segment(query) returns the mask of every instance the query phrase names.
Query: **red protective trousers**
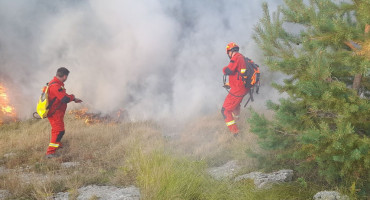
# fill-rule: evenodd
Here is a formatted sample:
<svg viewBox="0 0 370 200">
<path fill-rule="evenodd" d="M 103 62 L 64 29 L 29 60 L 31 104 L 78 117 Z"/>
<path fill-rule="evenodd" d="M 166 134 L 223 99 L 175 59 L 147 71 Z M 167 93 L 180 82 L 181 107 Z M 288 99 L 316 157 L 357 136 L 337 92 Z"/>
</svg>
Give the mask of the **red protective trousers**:
<svg viewBox="0 0 370 200">
<path fill-rule="evenodd" d="M 49 145 L 46 154 L 54 154 L 57 149 L 60 148 L 61 148 L 61 140 L 65 132 L 64 123 L 64 113 L 60 112 L 56 112 L 50 117 L 48 117 L 48 119 L 50 123 L 52 128 L 51 131 L 51 137 Z"/>
<path fill-rule="evenodd" d="M 234 116 L 237 116 L 237 118 L 240 114 L 241 103 L 243 99 L 243 97 L 235 96 L 229 93 L 225 99 L 222 109 L 222 111 L 221 111 L 225 119 L 226 124 L 229 129 L 233 134 L 237 134 L 239 131 L 235 121 Z"/>
</svg>

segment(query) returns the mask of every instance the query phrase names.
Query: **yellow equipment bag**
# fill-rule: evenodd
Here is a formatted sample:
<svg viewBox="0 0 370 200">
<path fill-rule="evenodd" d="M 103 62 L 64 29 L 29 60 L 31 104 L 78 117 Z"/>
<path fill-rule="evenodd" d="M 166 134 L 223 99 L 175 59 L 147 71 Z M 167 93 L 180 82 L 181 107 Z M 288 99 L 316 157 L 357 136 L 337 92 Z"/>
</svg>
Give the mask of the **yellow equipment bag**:
<svg viewBox="0 0 370 200">
<path fill-rule="evenodd" d="M 49 108 L 48 91 L 49 87 L 52 83 L 49 85 L 48 84 L 43 88 L 42 92 L 43 91 L 39 99 L 36 110 L 38 114 L 42 119 L 47 117 L 48 113 L 50 106 Z"/>
</svg>

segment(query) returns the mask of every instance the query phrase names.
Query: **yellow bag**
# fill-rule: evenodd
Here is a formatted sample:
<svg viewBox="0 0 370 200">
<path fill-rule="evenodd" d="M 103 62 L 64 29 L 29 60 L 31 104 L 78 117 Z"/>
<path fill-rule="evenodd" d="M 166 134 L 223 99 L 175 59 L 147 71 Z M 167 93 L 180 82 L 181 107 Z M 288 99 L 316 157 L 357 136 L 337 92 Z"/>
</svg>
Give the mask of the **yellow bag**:
<svg viewBox="0 0 370 200">
<path fill-rule="evenodd" d="M 48 113 L 50 107 L 49 106 L 48 93 L 49 85 L 48 85 L 43 88 L 43 91 L 39 99 L 36 110 L 38 114 L 42 119 L 47 117 Z M 50 85 L 53 84 L 52 82 Z"/>
</svg>

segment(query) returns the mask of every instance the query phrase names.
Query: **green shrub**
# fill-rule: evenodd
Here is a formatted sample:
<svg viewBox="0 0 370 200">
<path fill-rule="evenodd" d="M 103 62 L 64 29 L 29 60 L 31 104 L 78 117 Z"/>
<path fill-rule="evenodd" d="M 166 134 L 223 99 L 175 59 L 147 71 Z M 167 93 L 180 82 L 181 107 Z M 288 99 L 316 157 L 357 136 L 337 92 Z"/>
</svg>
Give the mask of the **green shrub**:
<svg viewBox="0 0 370 200">
<path fill-rule="evenodd" d="M 283 84 L 272 84 L 281 92 L 285 92 L 289 96 L 278 103 L 267 102 L 267 107 L 275 112 L 274 119 L 269 121 L 264 116 L 254 112 L 249 120 L 252 132 L 256 133 L 259 137 L 261 147 L 270 151 L 267 155 L 259 156 L 265 167 L 273 168 L 290 167 L 298 171 L 298 175 L 310 180 L 344 188 L 348 191 L 357 191 L 360 196 L 369 192 L 370 168 L 370 122 L 370 105 L 368 101 L 370 90 L 369 86 L 370 62 L 369 46 L 370 42 L 370 33 L 365 33 L 365 28 L 370 22 L 369 14 L 370 2 L 365 0 L 359 0 L 339 3 L 331 0 L 315 1 L 306 2 L 302 0 L 285 0 L 285 5 L 279 8 L 277 12 L 270 16 L 267 5 L 264 3 L 264 16 L 256 29 L 255 40 L 263 50 L 266 57 L 265 63 L 271 70 L 284 72 L 287 76 Z M 288 25 L 295 26 L 300 32 L 289 32 Z M 350 189 L 354 184 L 356 189 Z"/>
</svg>

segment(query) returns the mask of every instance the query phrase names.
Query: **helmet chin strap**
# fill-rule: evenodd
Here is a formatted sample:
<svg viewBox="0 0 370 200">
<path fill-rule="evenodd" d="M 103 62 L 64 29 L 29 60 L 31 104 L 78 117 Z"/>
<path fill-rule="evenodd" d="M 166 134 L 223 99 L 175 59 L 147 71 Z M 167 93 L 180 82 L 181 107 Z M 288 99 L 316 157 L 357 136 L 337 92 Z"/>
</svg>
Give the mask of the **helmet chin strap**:
<svg viewBox="0 0 370 200">
<path fill-rule="evenodd" d="M 228 55 L 227 53 L 228 56 L 230 60 L 231 59 L 233 55 L 234 51 L 231 51 L 231 56 L 228 51 Z"/>
</svg>

